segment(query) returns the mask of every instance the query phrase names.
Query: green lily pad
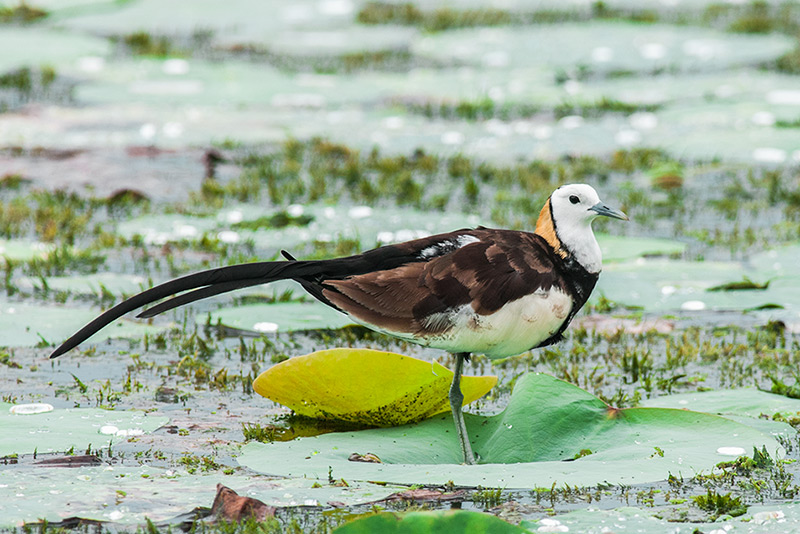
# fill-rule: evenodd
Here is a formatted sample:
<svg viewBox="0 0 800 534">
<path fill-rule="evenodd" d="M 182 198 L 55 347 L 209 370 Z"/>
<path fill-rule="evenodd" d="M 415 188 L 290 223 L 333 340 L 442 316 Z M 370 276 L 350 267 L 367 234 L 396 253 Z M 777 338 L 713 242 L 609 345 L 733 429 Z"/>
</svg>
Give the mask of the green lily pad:
<svg viewBox="0 0 800 534">
<path fill-rule="evenodd" d="M 0 300 L 0 320 L 3 326 L 0 330 L 0 346 L 11 347 L 35 346 L 45 342 L 49 344 L 59 343 L 100 314 L 97 310 L 71 308 L 39 305 L 19 304 Z M 164 326 L 155 326 L 124 319 L 120 319 L 93 337 L 93 343 L 112 338 L 139 338 L 148 333 L 154 333 L 164 330 Z"/>
<path fill-rule="evenodd" d="M 333 531 L 337 534 L 370 534 L 378 532 L 385 534 L 428 534 L 452 532 L 461 532 L 473 534 L 489 533 L 494 534 L 503 534 L 524 533 L 528 531 L 504 521 L 492 515 L 472 511 L 453 510 L 449 511 L 425 512 L 415 512 L 404 514 L 385 513 L 368 516 L 345 524 Z"/>
<path fill-rule="evenodd" d="M 196 322 L 201 325 L 209 322 L 213 325 L 220 324 L 230 328 L 264 334 L 268 333 L 326 329 L 338 329 L 354 323 L 343 314 L 319 302 L 289 302 L 270 304 L 255 304 L 217 310 L 205 315 L 196 316 Z"/>
<path fill-rule="evenodd" d="M 0 239 L 0 257 L 5 257 L 11 260 L 29 260 L 35 258 L 44 258 L 54 248 L 53 245 L 40 242 L 18 239 Z"/>
<path fill-rule="evenodd" d="M 276 507 L 302 506 L 326 506 L 330 501 L 356 505 L 380 500 L 397 491 L 397 487 L 352 482 L 346 487 L 300 479 L 267 479 L 261 476 L 250 476 L 237 473 L 222 475 L 218 473 L 189 474 L 180 469 L 161 469 L 145 465 L 134 467 L 121 465 L 71 468 L 29 465 L 0 471 L 0 492 L 16 497 L 0 499 L 0 528 L 14 528 L 25 522 L 37 522 L 43 519 L 52 522 L 74 517 L 113 522 L 125 525 L 141 525 L 148 519 L 155 522 L 173 519 L 200 506 L 210 507 L 215 497 L 217 483 L 223 483 L 241 495 L 251 497 Z"/>
<path fill-rule="evenodd" d="M 625 305 L 642 307 L 646 311 L 684 310 L 689 311 L 712 310 L 743 310 L 755 309 L 767 303 L 779 304 L 789 311 L 800 311 L 800 288 L 797 275 L 782 270 L 791 268 L 789 262 L 779 269 L 760 268 L 755 270 L 734 262 L 693 262 L 655 258 L 645 258 L 632 261 L 606 264 L 591 299 L 596 300 L 602 295 L 611 300 Z M 727 281 L 744 278 L 771 280 L 767 289 L 755 291 L 717 292 L 707 290 Z"/>
<path fill-rule="evenodd" d="M 782 534 L 796 531 L 800 526 L 800 504 L 759 504 L 750 506 L 746 514 L 720 522 L 681 521 L 679 524 L 662 517 L 666 514 L 664 507 L 646 509 L 633 507 L 625 507 L 608 510 L 596 508 L 589 508 L 575 511 L 549 518 L 521 521 L 520 526 L 531 532 L 584 532 L 589 533 L 612 532 L 620 534 L 646 533 L 651 534 L 674 534 L 678 532 L 733 532 L 744 534 Z"/>
<path fill-rule="evenodd" d="M 147 287 L 147 279 L 142 276 L 106 272 L 81 275 L 53 277 L 46 278 L 47 287 L 52 290 L 65 291 L 76 294 L 87 295 L 95 295 L 105 292 L 117 295 L 131 295 L 139 292 Z M 35 288 L 40 289 L 44 286 L 41 278 L 22 278 L 19 283 L 20 288 Z"/>
<path fill-rule="evenodd" d="M 444 32 L 426 36 L 415 43 L 411 50 L 416 54 L 443 62 L 455 62 L 498 69 L 543 64 L 567 69 L 582 65 L 601 71 L 629 71 L 646 72 L 667 67 L 675 71 L 692 71 L 712 66 L 716 68 L 755 64 L 776 58 L 792 49 L 794 44 L 791 38 L 784 36 L 731 34 L 705 28 L 619 22 L 593 21 L 585 23 L 574 23 L 538 26 L 535 31 L 522 27 L 474 28 Z"/>
<path fill-rule="evenodd" d="M 687 244 L 667 239 L 615 236 L 603 234 L 598 234 L 597 239 L 602 252 L 604 262 L 617 262 L 645 256 L 669 256 L 681 254 L 685 251 Z"/>
<path fill-rule="evenodd" d="M 15 27 L 11 25 L 4 25 L 0 35 L 0 49 L 7 50 L 14 50 L 14 54 L 3 54 L 0 58 L 0 73 L 16 68 L 50 66 L 55 68 L 60 72 L 64 69 L 76 71 L 75 65 L 80 58 L 90 56 L 106 56 L 110 50 L 110 43 L 106 40 L 98 37 L 57 31 L 40 27 Z"/>
<path fill-rule="evenodd" d="M 117 443 L 130 437 L 154 431 L 168 422 L 167 417 L 151 416 L 141 411 L 113 411 L 91 408 L 55 409 L 51 411 L 21 415 L 11 412 L 14 405 L 0 402 L 0 425 L 5 430 L 0 437 L 0 457 L 15 454 L 24 454 L 56 452 L 63 452 L 72 448 L 83 453 L 90 445 L 96 450 L 113 443 Z"/>
<path fill-rule="evenodd" d="M 412 484 L 441 484 L 451 481 L 459 485 L 494 487 L 549 487 L 555 482 L 577 485 L 646 483 L 666 479 L 670 474 L 690 476 L 698 472 L 711 470 L 717 463 L 764 445 L 771 454 L 782 454 L 782 448 L 772 435 L 719 416 L 681 410 L 654 408 L 613 409 L 592 395 L 572 385 L 543 374 L 528 374 L 519 379 L 505 411 L 493 417 L 466 416 L 466 421 L 475 452 L 481 457 L 481 464 L 474 466 L 460 465 L 460 451 L 450 415 L 438 416 L 415 425 L 325 435 L 282 443 L 252 443 L 245 446 L 238 462 L 259 472 L 285 476 L 327 477 L 329 468 L 333 470 L 334 476 L 357 480 L 380 480 Z M 354 452 L 376 454 L 382 461 L 381 465 L 350 462 L 346 459 Z M 772 423 L 783 430 L 785 425 Z"/>
<path fill-rule="evenodd" d="M 641 406 L 668 408 L 675 408 L 700 411 L 709 413 L 742 415 L 757 418 L 763 414 L 772 415 L 777 413 L 794 416 L 800 413 L 800 399 L 794 399 L 762 391 L 752 388 L 742 388 L 703 392 L 685 393 L 659 397 L 642 401 Z"/>
</svg>

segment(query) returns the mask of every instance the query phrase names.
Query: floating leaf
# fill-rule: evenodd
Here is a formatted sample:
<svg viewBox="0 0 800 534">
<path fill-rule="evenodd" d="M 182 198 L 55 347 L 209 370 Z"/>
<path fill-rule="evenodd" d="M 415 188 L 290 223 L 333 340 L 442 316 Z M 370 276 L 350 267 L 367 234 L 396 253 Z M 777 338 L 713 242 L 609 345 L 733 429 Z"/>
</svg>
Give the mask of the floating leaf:
<svg viewBox="0 0 800 534">
<path fill-rule="evenodd" d="M 665 239 L 616 236 L 598 234 L 597 239 L 601 249 L 604 261 L 620 261 L 638 258 L 644 256 L 663 256 L 680 255 L 686 250 L 686 244 L 677 241 Z"/>
<path fill-rule="evenodd" d="M 145 412 L 133 411 L 115 411 L 87 408 L 58 409 L 36 413 L 18 414 L 12 412 L 13 405 L 0 402 L 0 426 L 3 430 L 0 440 L 0 457 L 12 454 L 28 454 L 66 451 L 74 447 L 77 451 L 85 451 L 89 446 L 98 449 L 106 446 L 110 443 L 125 440 L 132 436 L 151 432 L 162 426 L 169 420 L 165 417 L 149 416 Z"/>
<path fill-rule="evenodd" d="M 75 467 L 69 468 L 26 464 L 0 470 L 0 495 L 24 495 L 24 498 L 0 498 L 0 529 L 16 528 L 24 522 L 48 521 L 56 522 L 68 517 L 76 517 L 113 522 L 126 525 L 142 525 L 148 519 L 155 521 L 170 520 L 182 514 L 188 514 L 199 505 L 210 506 L 214 497 L 216 484 L 221 480 L 238 493 L 277 507 L 324 506 L 331 502 L 354 505 L 379 501 L 398 491 L 399 487 L 349 481 L 346 487 L 300 479 L 277 480 L 240 473 L 226 474 L 222 480 L 219 472 L 189 474 L 179 468 L 162 469 L 150 466 L 103 465 L 94 467 Z"/>
<path fill-rule="evenodd" d="M 601 295 L 612 301 L 631 306 L 638 306 L 647 311 L 688 310 L 745 310 L 759 308 L 766 304 L 783 306 L 789 311 L 800 311 L 800 279 L 796 274 L 785 270 L 792 258 L 800 258 L 786 254 L 783 261 L 775 261 L 771 267 L 764 265 L 757 270 L 745 269 L 741 264 L 732 262 L 694 262 L 653 258 L 606 264 L 591 299 L 596 301 Z M 772 279 L 766 288 L 756 291 L 706 291 L 723 281 L 744 277 L 749 273 L 755 277 Z"/>
<path fill-rule="evenodd" d="M 725 283 L 708 288 L 707 291 L 730 291 L 753 290 L 765 290 L 769 288 L 770 281 L 760 284 L 752 281 L 745 275 L 741 281 Z"/>
<path fill-rule="evenodd" d="M 257 377 L 253 385 L 256 392 L 295 411 L 303 416 L 380 426 L 393 426 L 421 420 L 449 410 L 448 392 L 453 375 L 452 371 L 435 362 L 429 362 L 394 353 L 365 349 L 330 349 L 292 358 L 270 368 Z M 465 405 L 485 395 L 497 383 L 497 376 L 464 376 L 461 381 Z"/>
<path fill-rule="evenodd" d="M 794 416 L 800 412 L 800 400 L 762 391 L 752 388 L 742 388 L 703 392 L 684 393 L 660 397 L 643 401 L 641 406 L 668 408 L 677 408 L 700 411 L 710 413 L 739 415 L 757 418 L 763 414 L 772 415 L 778 413 Z"/>
<path fill-rule="evenodd" d="M 489 533 L 494 534 L 512 534 L 529 532 L 521 528 L 506 522 L 490 514 L 468 511 L 453 510 L 449 511 L 425 512 L 415 512 L 404 514 L 384 513 L 368 516 L 345 524 L 333 531 L 337 534 L 370 534 L 378 532 L 385 534 L 429 534 L 451 532 L 467 532 L 471 534 Z"/>
<path fill-rule="evenodd" d="M 381 480 L 412 484 L 441 484 L 451 481 L 459 485 L 494 487 L 550 487 L 554 482 L 580 485 L 645 483 L 666 479 L 670 474 L 691 476 L 698 472 L 710 470 L 718 463 L 765 445 L 770 454 L 783 453 L 780 444 L 769 434 L 719 416 L 681 410 L 654 408 L 613 409 L 592 395 L 570 384 L 543 374 L 528 374 L 519 379 L 505 411 L 493 417 L 466 416 L 466 421 L 474 449 L 481 459 L 481 464 L 473 466 L 460 465 L 460 450 L 450 415 L 439 415 L 415 425 L 325 435 L 282 443 L 252 443 L 245 446 L 237 461 L 257 471 L 278 475 L 326 478 L 330 467 L 337 476 L 355 480 Z M 351 452 L 370 452 L 382 459 L 381 464 L 346 461 Z M 786 425 L 766 421 L 782 431 Z"/>
<path fill-rule="evenodd" d="M 686 517 L 686 510 L 679 507 L 668 507 L 645 508 L 627 507 L 612 509 L 587 508 L 552 517 L 534 520 L 524 520 L 519 524 L 530 532 L 614 532 L 621 533 L 674 534 L 678 532 L 733 532 L 744 534 L 782 534 L 800 530 L 800 504 L 781 504 L 773 503 L 752 505 L 744 515 L 721 522 L 694 521 Z M 675 520 L 671 518 L 670 512 L 674 512 Z"/>
<path fill-rule="evenodd" d="M 347 316 L 319 302 L 287 302 L 270 304 L 255 304 L 217 310 L 205 315 L 199 315 L 195 318 L 198 324 L 206 324 L 209 320 L 212 325 L 221 324 L 227 327 L 257 333 L 268 333 L 326 329 L 338 329 L 354 323 Z"/>
<path fill-rule="evenodd" d="M 147 279 L 142 276 L 105 272 L 89 274 L 69 276 L 47 277 L 44 282 L 50 290 L 66 291 L 77 294 L 86 295 L 109 293 L 115 295 L 131 295 L 139 292 L 147 288 Z M 41 289 L 43 285 L 42 278 L 25 277 L 20 280 L 19 286 L 23 289 L 35 287 Z"/>
<path fill-rule="evenodd" d="M 18 304 L 0 300 L 0 322 L 3 326 L 0 330 L 0 346 L 17 347 L 59 343 L 97 316 L 100 311 L 87 309 L 79 309 L 53 306 Z M 91 342 L 95 343 L 111 338 L 138 338 L 147 333 L 155 333 L 163 330 L 164 326 L 154 326 L 123 319 L 119 319 L 93 336 Z"/>
<path fill-rule="evenodd" d="M 35 258 L 42 258 L 46 257 L 48 253 L 54 249 L 54 245 L 35 241 L 19 239 L 0 239 L 0 257 L 4 257 L 13 260 L 29 260 Z"/>
</svg>

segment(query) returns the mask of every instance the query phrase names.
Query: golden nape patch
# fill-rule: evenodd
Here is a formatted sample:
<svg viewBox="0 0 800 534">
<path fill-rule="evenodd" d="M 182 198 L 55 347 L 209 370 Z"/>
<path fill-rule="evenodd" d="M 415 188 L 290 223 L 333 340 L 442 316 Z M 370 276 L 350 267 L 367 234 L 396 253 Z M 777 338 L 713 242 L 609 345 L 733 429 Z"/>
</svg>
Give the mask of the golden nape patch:
<svg viewBox="0 0 800 534">
<path fill-rule="evenodd" d="M 538 218 L 536 226 L 535 233 L 543 237 L 552 248 L 558 254 L 563 258 L 567 257 L 567 252 L 562 248 L 562 244 L 556 233 L 550 206 L 550 200 L 548 199 L 541 211 Z"/>
</svg>

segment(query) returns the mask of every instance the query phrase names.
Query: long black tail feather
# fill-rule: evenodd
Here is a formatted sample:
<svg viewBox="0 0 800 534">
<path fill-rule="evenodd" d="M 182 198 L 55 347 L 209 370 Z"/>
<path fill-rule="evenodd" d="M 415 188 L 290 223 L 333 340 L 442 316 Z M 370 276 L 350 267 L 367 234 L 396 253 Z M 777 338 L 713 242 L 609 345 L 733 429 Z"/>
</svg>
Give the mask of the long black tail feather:
<svg viewBox="0 0 800 534">
<path fill-rule="evenodd" d="M 256 279 L 254 280 L 249 280 L 220 283 L 186 292 L 159 303 L 143 311 L 136 315 L 137 318 L 150 318 L 180 306 L 231 291 L 265 283 L 263 280 Z"/>
<path fill-rule="evenodd" d="M 50 357 L 55 358 L 70 350 L 90 337 L 104 327 L 129 312 L 156 301 L 183 291 L 200 288 L 201 293 L 191 292 L 185 295 L 184 301 L 165 308 L 162 311 L 178 305 L 240 288 L 298 276 L 318 274 L 319 267 L 315 267 L 319 262 L 301 262 L 277 261 L 275 262 L 260 262 L 222 267 L 199 272 L 175 279 L 151 288 L 120 303 L 105 312 L 83 327 L 55 350 Z M 163 304 L 171 304 L 171 300 Z M 156 311 L 153 315 L 161 312 Z"/>
<path fill-rule="evenodd" d="M 447 238 L 440 236 L 432 236 L 417 246 L 399 245 L 388 245 L 358 255 L 327 260 L 299 261 L 283 250 L 283 255 L 288 261 L 259 262 L 222 267 L 187 275 L 151 288 L 120 303 L 105 312 L 86 325 L 53 351 L 50 357 L 55 358 L 74 348 L 101 329 L 127 313 L 165 298 L 177 295 L 142 312 L 139 317 L 150 317 L 185 304 L 234 290 L 284 279 L 291 279 L 296 281 L 315 298 L 326 304 L 336 308 L 324 295 L 322 284 L 325 280 L 348 277 L 378 270 L 391 269 L 412 261 L 423 261 L 425 257 L 418 254 L 416 250 Z"/>
</svg>

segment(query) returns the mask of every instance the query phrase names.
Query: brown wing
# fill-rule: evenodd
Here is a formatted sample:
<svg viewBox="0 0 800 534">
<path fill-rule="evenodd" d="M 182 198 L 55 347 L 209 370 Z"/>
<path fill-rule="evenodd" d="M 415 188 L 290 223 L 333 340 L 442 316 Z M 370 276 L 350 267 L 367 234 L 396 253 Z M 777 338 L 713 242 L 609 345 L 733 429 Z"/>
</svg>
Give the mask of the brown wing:
<svg viewBox="0 0 800 534">
<path fill-rule="evenodd" d="M 478 229 L 465 233 L 480 240 L 426 260 L 409 263 L 391 269 L 381 270 L 335 280 L 328 279 L 322 283 L 324 296 L 339 308 L 360 320 L 392 332 L 421 335 L 442 333 L 453 325 L 442 319 L 440 315 L 469 304 L 476 313 L 486 315 L 494 313 L 506 303 L 518 299 L 539 289 L 547 290 L 560 283 L 561 278 L 555 270 L 552 250 L 541 237 L 530 233 L 501 230 Z"/>
</svg>

